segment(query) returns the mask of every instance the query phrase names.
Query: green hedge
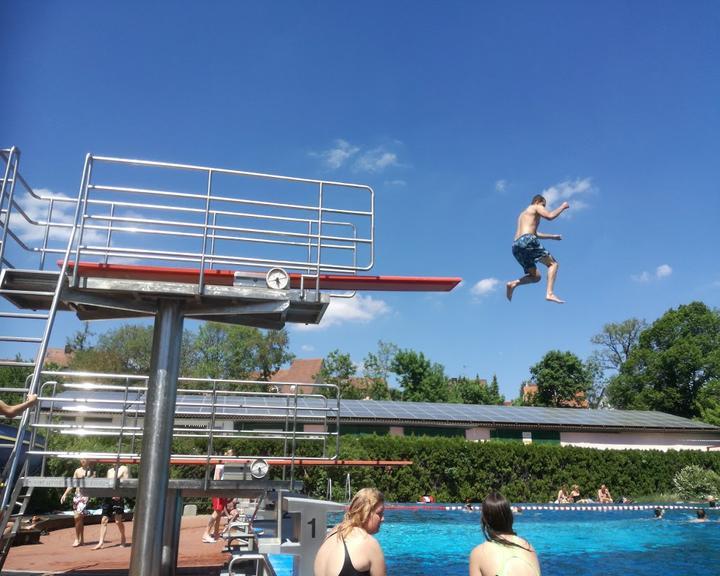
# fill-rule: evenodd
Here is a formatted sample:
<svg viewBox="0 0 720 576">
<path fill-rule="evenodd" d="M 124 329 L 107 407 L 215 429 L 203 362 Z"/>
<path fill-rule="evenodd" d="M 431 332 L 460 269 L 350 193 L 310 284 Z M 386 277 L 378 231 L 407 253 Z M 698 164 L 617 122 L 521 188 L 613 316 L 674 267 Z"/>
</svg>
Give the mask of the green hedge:
<svg viewBox="0 0 720 576">
<path fill-rule="evenodd" d="M 413 502 L 427 490 L 440 502 L 481 501 L 490 490 L 500 490 L 513 502 L 546 502 L 556 497 L 558 488 L 563 485 L 579 484 L 583 497 L 596 498 L 596 490 L 603 482 L 609 487 L 614 497 L 627 496 L 632 498 L 674 491 L 672 479 L 682 467 L 692 464 L 720 472 L 720 452 L 676 451 L 608 450 L 501 442 L 475 443 L 453 438 L 357 436 L 342 438 L 341 458 L 351 459 L 413 460 L 412 466 L 389 470 L 374 468 L 305 468 L 303 479 L 308 493 L 318 497 L 325 497 L 328 477 L 333 479 L 333 498 L 343 501 L 346 473 L 350 472 L 353 491 L 365 486 L 374 486 L 383 491 L 389 501 Z"/>
<path fill-rule="evenodd" d="M 353 492 L 364 486 L 374 486 L 384 492 L 388 501 L 413 502 L 427 490 L 440 502 L 481 501 L 490 490 L 500 490 L 513 502 L 545 502 L 554 499 L 560 486 L 578 484 L 584 497 L 595 498 L 597 489 L 603 482 L 609 487 L 614 497 L 627 496 L 631 498 L 673 492 L 673 478 L 684 467 L 693 464 L 720 473 L 720 452 L 678 451 L 606 450 L 508 442 L 473 443 L 459 438 L 425 437 L 364 436 L 342 436 L 340 455 L 341 459 L 376 460 L 412 460 L 414 465 L 399 468 L 357 467 L 298 467 L 296 478 L 305 482 L 305 492 L 315 497 L 325 498 L 328 478 L 333 478 L 333 499 L 343 501 L 346 475 L 350 473 Z M 214 451 L 219 454 L 230 445 L 241 455 L 281 454 L 282 443 L 269 441 L 218 441 Z M 206 454 L 207 444 L 200 440 L 181 439 L 173 441 L 173 453 Z M 72 450 L 114 450 L 116 445 L 110 440 L 74 439 Z M 78 461 L 54 459 L 49 464 L 48 474 L 71 476 Z M 203 478 L 205 471 L 203 466 L 172 466 L 171 477 Z M 297 457 L 318 455 L 314 448 L 299 445 Z M 54 449 L 70 449 L 70 440 L 54 441 Z M 280 478 L 281 469 L 271 468 L 271 477 Z M 97 475 L 103 476 L 107 466 L 96 466 Z M 56 508 L 58 493 L 48 498 Z M 132 466 L 132 474 L 137 475 L 137 466 Z M 46 496 L 38 499 L 48 505 Z M 205 499 L 199 499 L 198 504 L 206 504 Z"/>
</svg>

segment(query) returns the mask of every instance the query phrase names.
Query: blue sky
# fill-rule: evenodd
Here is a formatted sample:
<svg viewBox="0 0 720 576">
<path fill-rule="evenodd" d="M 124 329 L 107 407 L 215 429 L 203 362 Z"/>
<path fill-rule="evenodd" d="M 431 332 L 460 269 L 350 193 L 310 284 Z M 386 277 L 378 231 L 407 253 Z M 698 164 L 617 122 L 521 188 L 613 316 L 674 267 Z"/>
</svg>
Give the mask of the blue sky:
<svg viewBox="0 0 720 576">
<path fill-rule="evenodd" d="M 720 268 L 715 252 L 720 199 L 718 162 L 720 123 L 720 6 L 712 2 L 652 1 L 622 2 L 309 2 L 6 2 L 0 3 L 2 92 L 0 147 L 18 146 L 22 151 L 21 171 L 34 187 L 75 196 L 86 153 L 186 163 L 368 184 L 376 190 L 376 274 L 464 277 L 463 285 L 450 294 L 373 293 L 334 305 L 323 325 L 312 330 L 291 328 L 292 351 L 300 357 L 321 357 L 337 347 L 359 363 L 381 340 L 419 351 L 445 366 L 448 375 L 497 376 L 505 396 L 514 397 L 529 368 L 551 349 L 570 350 L 585 359 L 593 350 L 590 339 L 605 323 L 638 316 L 653 321 L 668 308 L 699 299 L 716 308 L 720 303 Z M 546 192 L 555 203 L 568 199 L 572 208 L 540 231 L 563 234 L 563 241 L 546 243 L 561 264 L 555 292 L 568 301 L 561 307 L 544 302 L 544 286 L 520 287 L 511 305 L 504 298 L 504 283 L 522 273 L 510 252 L 517 214 L 534 194 Z M 51 344 L 60 346 L 77 325 L 63 318 Z"/>
</svg>

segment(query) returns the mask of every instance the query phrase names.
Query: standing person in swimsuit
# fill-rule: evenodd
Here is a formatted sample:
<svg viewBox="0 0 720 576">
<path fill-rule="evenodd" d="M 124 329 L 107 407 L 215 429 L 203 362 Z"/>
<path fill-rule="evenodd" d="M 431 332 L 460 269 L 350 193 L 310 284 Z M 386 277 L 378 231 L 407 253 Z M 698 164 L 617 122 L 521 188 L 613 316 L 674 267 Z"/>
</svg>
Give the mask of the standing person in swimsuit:
<svg viewBox="0 0 720 576">
<path fill-rule="evenodd" d="M 553 290 L 558 268 L 558 263 L 553 257 L 548 250 L 543 247 L 539 240 L 544 239 L 561 240 L 563 236 L 556 234 L 544 234 L 537 231 L 541 217 L 552 221 L 570 206 L 566 201 L 559 207 L 552 211 L 546 210 L 546 199 L 541 195 L 535 195 L 531 203 L 518 217 L 517 227 L 512 250 L 513 255 L 523 268 L 525 275 L 506 284 L 506 297 L 511 300 L 516 287 L 520 285 L 540 282 L 541 276 L 535 264 L 539 261 L 548 266 L 548 275 L 546 295 L 546 300 L 557 303 L 565 303 L 554 294 Z"/>
<path fill-rule="evenodd" d="M 483 532 L 487 541 L 475 547 L 471 553 L 469 563 L 469 576 L 540 576 L 541 572 L 537 555 L 530 543 L 516 535 L 513 529 L 513 517 L 510 505 L 503 495 L 493 491 L 483 502 L 481 520 Z"/>
<path fill-rule="evenodd" d="M 84 494 L 79 486 L 76 486 L 72 503 L 73 507 L 75 534 L 75 540 L 72 547 L 84 546 L 84 518 L 89 497 Z M 87 459 L 81 457 L 80 466 L 75 471 L 72 478 L 75 479 L 92 478 L 94 474 Z M 68 486 L 59 501 L 63 503 L 72 490 L 73 486 Z"/>
<path fill-rule="evenodd" d="M 216 543 L 220 538 L 220 523 L 222 518 L 225 514 L 225 509 L 228 502 L 228 498 L 217 496 L 212 496 L 212 511 L 205 531 L 202 537 L 202 543 Z M 224 472 L 224 464 L 223 463 L 215 465 L 213 480 L 222 480 Z M 224 451 L 224 456 L 230 458 L 235 458 L 235 452 L 233 448 L 229 448 Z"/>
<path fill-rule="evenodd" d="M 381 492 L 373 488 L 362 488 L 353 498 L 341 523 L 329 534 L 317 553 L 314 564 L 314 576 L 386 576 L 386 567 L 384 555 L 379 543 L 373 536 L 378 532 L 384 517 L 384 498 Z"/>
<path fill-rule="evenodd" d="M 114 517 L 120 536 L 120 546 L 124 547 L 127 546 L 123 515 L 124 515 L 124 500 L 121 496 L 105 497 L 102 504 L 102 514 L 99 540 L 93 550 L 98 550 L 104 547 L 108 524 L 111 517 Z M 120 465 L 117 469 L 117 479 L 129 479 L 129 468 L 124 465 Z M 107 478 L 115 479 L 116 470 L 114 467 L 107 470 Z"/>
</svg>

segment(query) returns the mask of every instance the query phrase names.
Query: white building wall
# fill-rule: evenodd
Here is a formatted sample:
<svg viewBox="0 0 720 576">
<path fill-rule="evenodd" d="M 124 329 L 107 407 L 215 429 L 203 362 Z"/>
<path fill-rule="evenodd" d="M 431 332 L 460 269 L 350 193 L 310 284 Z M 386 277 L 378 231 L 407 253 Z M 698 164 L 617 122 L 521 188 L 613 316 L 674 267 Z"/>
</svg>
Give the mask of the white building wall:
<svg viewBox="0 0 720 576">
<path fill-rule="evenodd" d="M 623 432 L 615 433 L 593 432 L 561 432 L 560 438 L 562 446 L 573 446 L 603 449 L 648 449 L 664 451 L 671 450 L 706 450 L 711 447 L 720 445 L 720 437 L 702 433 L 682 432 Z"/>
<path fill-rule="evenodd" d="M 471 441 L 486 441 L 490 439 L 490 429 L 477 427 L 475 428 L 470 428 L 466 430 L 465 435 L 466 440 Z"/>
</svg>

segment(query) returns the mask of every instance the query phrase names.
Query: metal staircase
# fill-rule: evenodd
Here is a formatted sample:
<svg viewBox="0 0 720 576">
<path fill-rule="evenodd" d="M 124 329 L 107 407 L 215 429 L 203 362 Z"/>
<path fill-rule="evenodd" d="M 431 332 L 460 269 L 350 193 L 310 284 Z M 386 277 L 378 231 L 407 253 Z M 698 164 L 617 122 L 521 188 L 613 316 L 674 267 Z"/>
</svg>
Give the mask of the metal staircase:
<svg viewBox="0 0 720 576">
<path fill-rule="evenodd" d="M 11 335 L 0 337 L 0 350 L 18 350 L 11 359 L 0 362 L 0 367 L 32 370 L 26 380 L 0 392 L 39 393 L 41 404 L 20 416 L 16 438 L 4 470 L 0 530 L 23 514 L 34 488 L 79 485 L 90 495 L 137 494 L 139 481 L 96 478 L 82 481 L 46 476 L 47 459 L 88 457 L 109 465 L 142 462 L 140 443 L 149 424 L 144 417 L 157 403 L 152 375 L 114 374 L 55 372 L 43 368 L 57 313 L 70 310 L 82 320 L 156 316 L 166 314 L 162 302 L 169 302 L 189 318 L 280 329 L 286 322 L 319 323 L 332 296 L 347 297 L 353 293 L 322 293 L 321 274 L 354 274 L 374 266 L 374 192 L 366 186 L 196 166 L 87 155 L 77 199 L 37 194 L 20 175 L 18 149 L 0 150 L 4 169 L 0 199 L 0 303 L 0 317 Z M 300 385 L 279 382 L 258 391 L 259 382 L 177 378 L 184 385 L 171 409 L 170 427 L 159 429 L 175 438 L 200 438 L 208 443 L 204 454 L 171 453 L 170 462 L 205 466 L 204 479 L 169 480 L 169 509 L 184 495 L 245 494 L 256 498 L 268 489 L 293 489 L 297 445 L 319 442 L 322 454 L 318 461 L 338 458 L 339 390 L 327 385 L 324 394 L 302 394 Z M 272 465 L 284 466 L 280 480 L 210 480 L 216 442 L 242 438 L 277 439 L 283 447 L 274 454 L 262 454 Z M 47 450 L 55 434 L 76 437 L 118 438 L 116 447 L 106 452 Z M 300 279 L 294 286 L 271 286 L 265 272 L 277 270 Z M 15 522 L 0 551 L 0 569 L 21 522 Z M 43 459 L 40 474 L 32 472 L 25 454 Z M 236 456 L 235 462 L 249 465 L 258 455 Z M 21 346 L 34 347 L 31 352 L 19 352 Z"/>
</svg>

